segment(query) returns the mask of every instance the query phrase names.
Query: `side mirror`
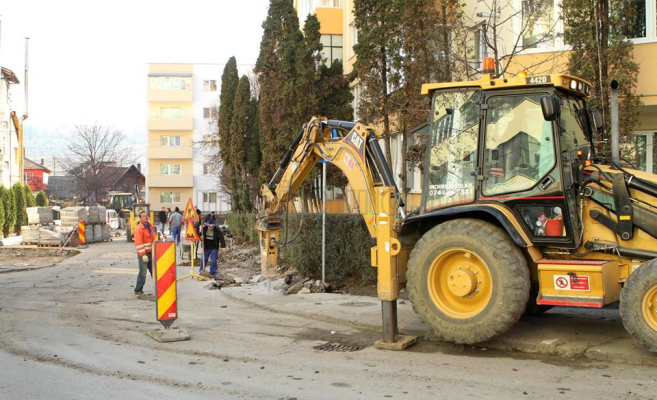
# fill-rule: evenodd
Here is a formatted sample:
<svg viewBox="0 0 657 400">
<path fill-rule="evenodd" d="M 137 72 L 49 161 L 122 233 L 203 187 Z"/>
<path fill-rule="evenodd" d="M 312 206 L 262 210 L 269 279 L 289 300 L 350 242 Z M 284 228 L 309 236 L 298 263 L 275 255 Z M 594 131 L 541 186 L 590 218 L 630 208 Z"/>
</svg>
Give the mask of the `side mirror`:
<svg viewBox="0 0 657 400">
<path fill-rule="evenodd" d="M 594 129 L 599 132 L 602 130 L 604 124 L 600 110 L 596 109 L 592 109 L 594 110 L 591 110 L 592 121 L 594 126 Z"/>
<path fill-rule="evenodd" d="M 557 100 L 554 96 L 541 96 L 540 100 L 543 116 L 546 121 L 554 121 L 559 117 L 560 113 L 560 109 Z"/>
</svg>

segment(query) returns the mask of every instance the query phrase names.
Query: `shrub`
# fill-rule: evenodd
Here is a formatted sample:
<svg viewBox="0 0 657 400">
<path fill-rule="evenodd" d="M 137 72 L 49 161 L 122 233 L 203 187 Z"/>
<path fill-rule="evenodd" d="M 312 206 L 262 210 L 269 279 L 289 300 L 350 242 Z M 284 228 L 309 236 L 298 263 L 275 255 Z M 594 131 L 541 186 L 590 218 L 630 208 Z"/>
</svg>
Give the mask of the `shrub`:
<svg viewBox="0 0 657 400">
<path fill-rule="evenodd" d="M 36 205 L 35 197 L 30 188 L 28 185 L 24 185 L 23 188 L 26 199 L 26 206 L 29 207 L 35 207 Z"/>
<path fill-rule="evenodd" d="M 370 236 L 361 214 L 326 214 L 326 281 L 338 287 L 348 283 L 356 283 L 369 284 L 376 282 L 376 269 L 371 266 L 370 254 L 371 242 Z M 285 264 L 293 266 L 305 276 L 315 279 L 321 279 L 321 258 L 322 214 L 295 214 L 289 216 L 288 226 L 288 244 L 282 247 L 281 254 Z M 285 228 L 281 233 L 280 242 L 285 242 Z"/>
<path fill-rule="evenodd" d="M 11 231 L 13 231 L 16 219 L 16 215 L 15 204 L 14 196 L 10 189 L 4 187 L 0 187 L 0 196 L 5 216 L 4 222 L 2 226 L 2 229 L 4 237 L 8 237 Z"/>
<path fill-rule="evenodd" d="M 258 234 L 255 228 L 255 220 L 256 222 L 255 214 L 249 213 L 244 214 L 242 213 L 234 213 L 232 212 L 226 215 L 226 222 L 230 229 L 231 235 L 241 242 L 258 246 Z"/>
<path fill-rule="evenodd" d="M 343 286 L 348 283 L 372 284 L 376 283 L 376 269 L 371 267 L 370 250 L 372 242 L 361 214 L 326 214 L 326 281 L 337 287 Z M 289 214 L 288 219 L 287 245 L 282 245 L 280 256 L 282 264 L 294 267 L 303 275 L 309 278 L 316 279 L 321 279 L 321 256 L 322 214 Z M 247 214 L 229 213 L 226 218 L 233 237 L 242 242 L 258 246 L 258 233 L 255 229 L 255 214 Z M 286 239 L 284 226 L 279 240 L 282 244 Z M 283 214 L 283 225 L 286 218 Z"/>
<path fill-rule="evenodd" d="M 42 190 L 38 192 L 36 196 L 36 205 L 39 206 L 49 206 L 49 201 L 46 194 L 43 190 Z"/>
<path fill-rule="evenodd" d="M 11 190 L 14 197 L 14 201 L 16 213 L 16 218 L 14 228 L 14 233 L 20 235 L 22 226 L 28 224 L 27 217 L 27 204 L 24 190 L 20 184 L 17 183 L 12 186 Z"/>
</svg>

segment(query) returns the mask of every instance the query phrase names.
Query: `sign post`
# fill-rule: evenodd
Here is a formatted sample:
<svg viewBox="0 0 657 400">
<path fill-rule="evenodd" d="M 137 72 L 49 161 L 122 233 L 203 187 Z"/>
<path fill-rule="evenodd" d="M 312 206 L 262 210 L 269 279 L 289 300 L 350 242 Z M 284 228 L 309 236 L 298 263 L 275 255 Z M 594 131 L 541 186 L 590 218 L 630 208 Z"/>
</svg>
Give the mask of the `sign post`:
<svg viewBox="0 0 657 400">
<path fill-rule="evenodd" d="M 153 258 L 152 263 L 155 282 L 156 307 L 155 308 L 157 321 L 161 323 L 164 328 L 157 328 L 147 334 L 159 342 L 167 342 L 189 340 L 191 336 L 183 329 L 171 329 L 172 324 L 179 317 L 178 310 L 176 276 L 176 267 L 175 242 L 166 242 L 160 240 L 153 242 Z"/>
<path fill-rule="evenodd" d="M 183 217 L 186 222 L 186 227 L 184 239 L 191 242 L 191 253 L 190 251 L 191 266 L 190 273 L 178 279 L 179 280 L 196 277 L 199 280 L 207 280 L 208 278 L 203 277 L 194 272 L 194 265 L 195 243 L 199 242 L 200 239 L 193 225 L 194 221 L 199 223 L 200 219 L 193 205 L 191 197 L 188 201 Z"/>
<path fill-rule="evenodd" d="M 84 220 L 80 220 L 78 224 L 78 228 L 79 244 L 81 245 L 85 245 L 86 243 L 85 223 L 85 221 Z"/>
</svg>

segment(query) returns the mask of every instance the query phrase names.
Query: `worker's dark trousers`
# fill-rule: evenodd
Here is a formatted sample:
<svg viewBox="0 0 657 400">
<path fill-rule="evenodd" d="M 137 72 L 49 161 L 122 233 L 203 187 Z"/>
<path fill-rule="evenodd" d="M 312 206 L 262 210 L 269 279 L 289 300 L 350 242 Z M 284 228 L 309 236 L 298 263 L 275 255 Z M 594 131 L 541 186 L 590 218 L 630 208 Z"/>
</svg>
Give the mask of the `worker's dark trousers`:
<svg viewBox="0 0 657 400">
<path fill-rule="evenodd" d="M 148 262 L 144 262 L 142 259 L 142 256 L 137 255 L 139 264 L 139 272 L 134 290 L 136 294 L 143 291 L 143 287 L 145 283 L 147 271 L 149 272 L 152 278 L 152 253 L 147 253 L 148 258 Z"/>
</svg>

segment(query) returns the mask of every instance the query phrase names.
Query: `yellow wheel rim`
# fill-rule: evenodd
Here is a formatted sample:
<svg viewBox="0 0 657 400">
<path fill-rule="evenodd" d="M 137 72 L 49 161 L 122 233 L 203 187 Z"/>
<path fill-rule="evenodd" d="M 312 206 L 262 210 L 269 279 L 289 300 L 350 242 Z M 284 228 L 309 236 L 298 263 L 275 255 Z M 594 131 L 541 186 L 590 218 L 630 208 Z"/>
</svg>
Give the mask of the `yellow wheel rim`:
<svg viewBox="0 0 657 400">
<path fill-rule="evenodd" d="M 465 249 L 456 248 L 445 251 L 437 256 L 430 267 L 427 278 L 428 292 L 435 306 L 441 311 L 450 317 L 462 319 L 473 317 L 485 309 L 491 298 L 493 287 L 490 271 L 485 262 L 473 252 Z"/>
<path fill-rule="evenodd" d="M 657 284 L 649 289 L 647 293 L 644 295 L 642 303 L 642 313 L 645 320 L 648 324 L 653 330 L 657 331 Z"/>
</svg>

